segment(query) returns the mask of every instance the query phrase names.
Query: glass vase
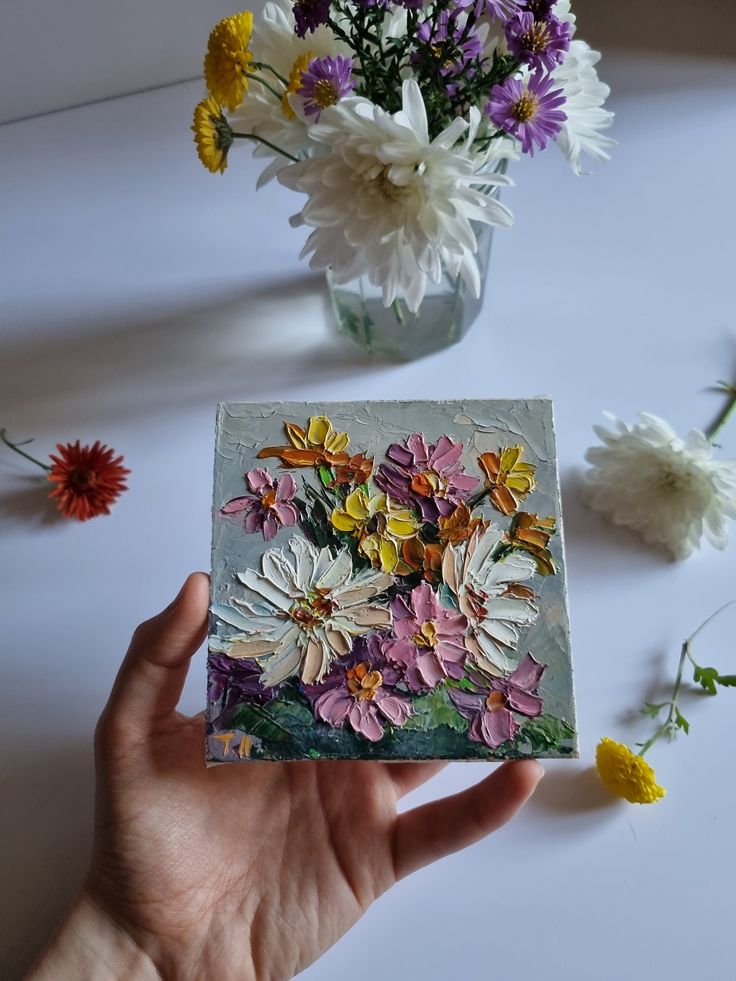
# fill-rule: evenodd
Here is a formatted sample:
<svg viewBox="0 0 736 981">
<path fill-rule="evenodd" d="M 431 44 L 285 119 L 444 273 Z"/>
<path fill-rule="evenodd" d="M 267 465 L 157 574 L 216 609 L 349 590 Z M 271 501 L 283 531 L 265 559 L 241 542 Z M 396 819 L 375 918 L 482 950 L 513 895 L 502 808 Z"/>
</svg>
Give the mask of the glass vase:
<svg viewBox="0 0 736 981">
<path fill-rule="evenodd" d="M 479 297 L 475 297 L 461 278 L 444 275 L 440 283 L 429 282 L 425 296 L 417 313 L 410 312 L 404 300 L 399 298 L 388 307 L 384 307 L 380 288 L 372 285 L 366 275 L 345 284 L 336 284 L 328 268 L 327 283 L 333 312 L 339 329 L 369 353 L 395 360 L 411 360 L 423 357 L 455 344 L 463 338 L 477 318 L 482 306 L 493 238 L 493 226 L 473 222 L 477 243 L 476 259 L 479 267 L 481 287 Z M 498 197 L 499 187 L 495 185 L 483 188 L 490 196 Z M 506 167 L 496 166 L 495 172 L 502 173 Z"/>
</svg>

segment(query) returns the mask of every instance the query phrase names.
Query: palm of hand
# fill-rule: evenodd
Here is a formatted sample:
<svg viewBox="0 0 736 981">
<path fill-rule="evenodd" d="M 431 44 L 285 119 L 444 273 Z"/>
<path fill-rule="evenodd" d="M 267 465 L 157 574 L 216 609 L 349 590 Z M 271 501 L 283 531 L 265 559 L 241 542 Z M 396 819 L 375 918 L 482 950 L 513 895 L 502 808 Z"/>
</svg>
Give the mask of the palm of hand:
<svg viewBox="0 0 736 981">
<path fill-rule="evenodd" d="M 332 945 L 397 878 L 488 833 L 510 818 L 532 792 L 541 772 L 534 762 L 505 765 L 471 789 L 396 816 L 397 799 L 432 776 L 443 764 L 358 762 L 256 763 L 205 768 L 203 759 L 204 725 L 202 715 L 188 719 L 175 711 L 190 659 L 203 636 L 207 602 L 206 577 L 190 577 L 174 605 L 138 629 L 98 728 L 97 747 L 98 781 L 95 845 L 87 890 L 97 904 L 167 976 L 181 978 L 256 978 L 261 981 L 291 978 Z"/>
</svg>

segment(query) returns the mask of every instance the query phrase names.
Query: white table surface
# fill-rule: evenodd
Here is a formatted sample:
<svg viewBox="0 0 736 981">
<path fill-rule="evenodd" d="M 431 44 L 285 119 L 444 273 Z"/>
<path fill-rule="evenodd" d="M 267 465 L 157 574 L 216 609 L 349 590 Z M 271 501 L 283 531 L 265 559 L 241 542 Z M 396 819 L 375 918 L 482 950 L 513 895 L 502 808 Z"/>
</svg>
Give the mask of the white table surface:
<svg viewBox="0 0 736 981">
<path fill-rule="evenodd" d="M 207 568 L 214 406 L 218 400 L 521 396 L 545 393 L 556 399 L 582 760 L 547 764 L 547 777 L 521 817 L 499 834 L 406 880 L 376 904 L 361 923 L 304 976 L 322 981 L 513 978 L 619 981 L 733 978 L 735 693 L 685 699 L 692 734 L 651 754 L 669 796 L 655 807 L 635 807 L 610 800 L 589 770 L 595 743 L 603 733 L 632 742 L 650 731 L 634 711 L 672 676 L 681 639 L 720 604 L 736 595 L 736 547 L 673 564 L 579 505 L 580 461 L 603 408 L 631 418 L 639 408 L 663 414 L 681 429 L 709 423 L 723 403 L 707 386 L 736 372 L 733 178 L 736 70 L 725 63 L 609 55 L 603 74 L 615 85 L 616 155 L 591 178 L 575 179 L 556 150 L 520 165 L 505 200 L 517 215 L 515 230 L 497 235 L 484 315 L 461 346 L 415 364 L 373 363 L 328 328 L 323 283 L 296 260 L 302 236 L 286 224 L 297 199 L 277 185 L 255 194 L 256 167 L 246 153 L 234 154 L 226 177 L 207 175 L 194 155 L 187 126 L 199 86 L 186 84 L 0 128 L 2 255 L 1 421 L 17 439 L 34 435 L 42 455 L 59 439 L 105 440 L 124 454 L 134 474 L 113 516 L 82 525 L 58 520 L 24 462 L 0 453 L 2 642 L 0 774 L 0 977 L 15 977 L 43 942 L 83 874 L 90 835 L 93 727 L 134 624 L 167 603 L 189 569 Z M 736 671 L 733 611 L 702 636 L 702 658 Z M 454 764 L 413 799 L 449 793 L 481 777 L 485 766 Z M 204 698 L 204 655 L 198 655 L 187 685 L 184 708 L 196 712 Z M 724 451 L 736 456 L 736 425 L 723 436 Z"/>
</svg>

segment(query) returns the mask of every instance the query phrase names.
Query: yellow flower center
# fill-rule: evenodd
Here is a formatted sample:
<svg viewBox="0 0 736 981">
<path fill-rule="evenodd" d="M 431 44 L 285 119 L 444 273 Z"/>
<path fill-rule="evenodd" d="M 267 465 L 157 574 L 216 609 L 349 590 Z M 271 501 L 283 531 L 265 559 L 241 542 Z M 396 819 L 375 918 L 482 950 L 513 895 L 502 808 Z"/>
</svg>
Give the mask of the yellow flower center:
<svg viewBox="0 0 736 981">
<path fill-rule="evenodd" d="M 425 497 L 444 497 L 446 492 L 446 483 L 442 477 L 434 471 L 430 469 L 413 476 L 411 482 L 411 488 L 417 493 Z"/>
<path fill-rule="evenodd" d="M 421 625 L 420 629 L 412 638 L 413 643 L 417 646 L 432 649 L 436 646 L 437 640 L 437 630 L 434 622 L 430 621 L 426 621 Z"/>
<path fill-rule="evenodd" d="M 313 95 L 314 100 L 321 109 L 327 108 L 337 103 L 338 99 L 338 94 L 333 83 L 326 79 L 320 79 L 314 84 Z"/>
<path fill-rule="evenodd" d="M 545 21 L 535 21 L 531 28 L 521 36 L 520 40 L 524 47 L 530 52 L 536 54 L 544 53 L 549 45 L 550 41 L 550 33 L 548 25 Z"/>
<path fill-rule="evenodd" d="M 524 123 L 530 121 L 537 115 L 539 103 L 539 99 L 528 91 L 521 95 L 511 108 L 511 115 L 519 122 Z"/>
<path fill-rule="evenodd" d="M 505 706 L 506 702 L 506 699 L 503 693 L 498 691 L 491 691 L 485 701 L 485 705 L 488 710 L 493 712 Z"/>
<path fill-rule="evenodd" d="M 276 492 L 272 489 L 265 493 L 261 498 L 261 504 L 263 508 L 271 508 L 275 504 L 276 500 Z"/>
<path fill-rule="evenodd" d="M 304 630 L 308 630 L 322 624 L 330 617 L 334 610 L 334 605 L 324 589 L 318 589 L 293 605 L 289 612 L 289 618 Z"/>
<path fill-rule="evenodd" d="M 374 700 L 377 690 L 383 685 L 383 678 L 380 671 L 371 671 L 369 662 L 362 662 L 353 668 L 349 669 L 347 673 L 347 686 L 352 695 L 359 700 Z"/>
</svg>

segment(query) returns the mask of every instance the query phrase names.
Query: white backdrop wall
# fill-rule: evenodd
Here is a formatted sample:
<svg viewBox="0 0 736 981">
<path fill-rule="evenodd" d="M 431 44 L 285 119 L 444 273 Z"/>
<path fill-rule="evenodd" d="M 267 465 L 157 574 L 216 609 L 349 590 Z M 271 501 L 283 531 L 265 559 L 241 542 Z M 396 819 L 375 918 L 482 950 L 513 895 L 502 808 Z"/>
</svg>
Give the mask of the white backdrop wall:
<svg viewBox="0 0 736 981">
<path fill-rule="evenodd" d="M 257 10 L 265 0 L 53 0 L 0 0 L 0 123 L 194 77 L 200 72 L 205 38 L 215 20 L 245 6 Z M 733 58 L 736 53 L 736 2 L 732 0 L 698 0 L 696 13 L 691 0 L 617 0 L 579 0 L 575 3 L 581 34 L 595 46 L 710 53 Z"/>
</svg>

